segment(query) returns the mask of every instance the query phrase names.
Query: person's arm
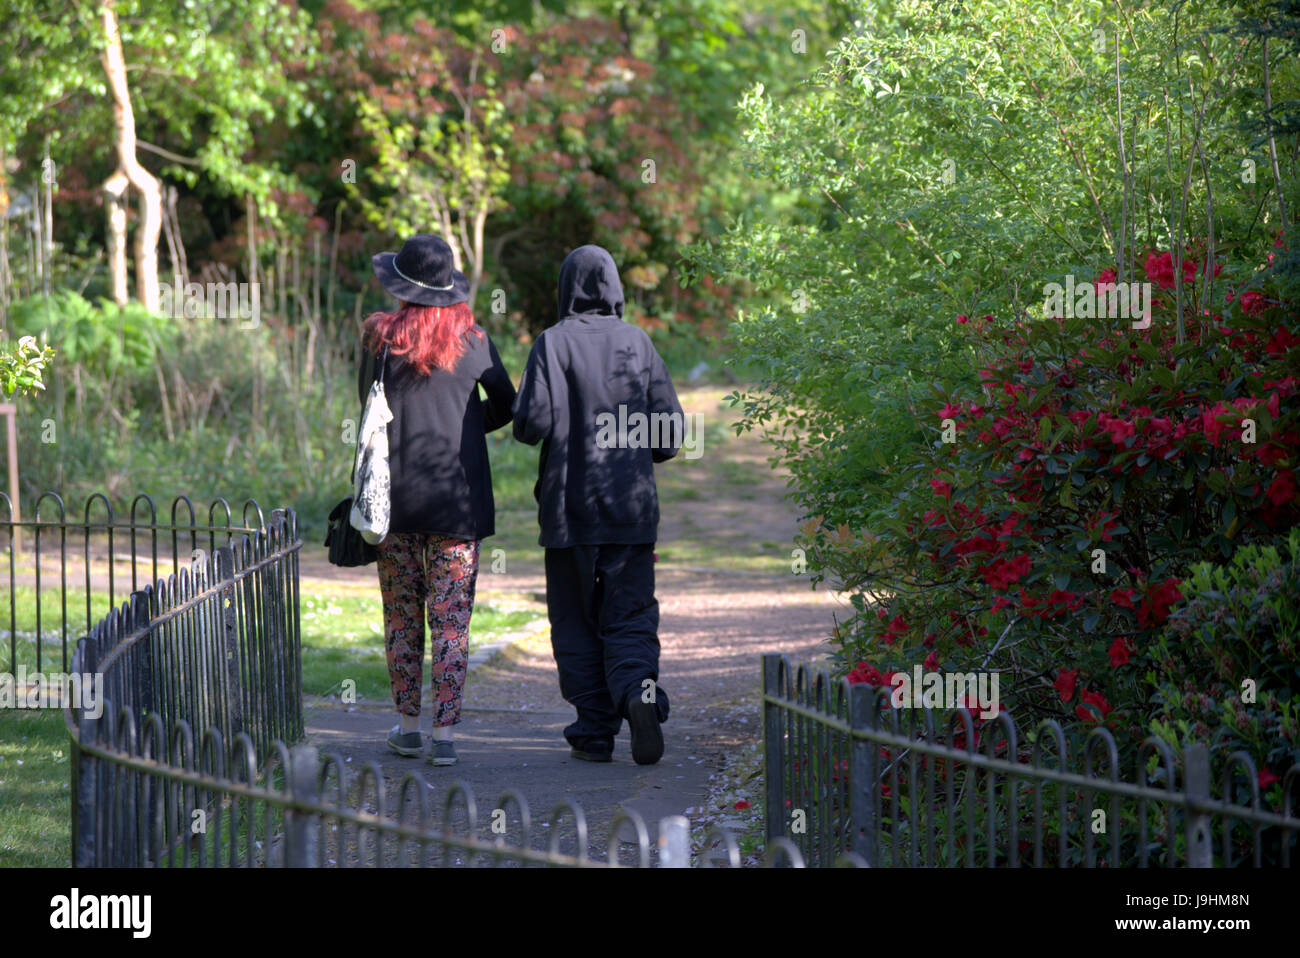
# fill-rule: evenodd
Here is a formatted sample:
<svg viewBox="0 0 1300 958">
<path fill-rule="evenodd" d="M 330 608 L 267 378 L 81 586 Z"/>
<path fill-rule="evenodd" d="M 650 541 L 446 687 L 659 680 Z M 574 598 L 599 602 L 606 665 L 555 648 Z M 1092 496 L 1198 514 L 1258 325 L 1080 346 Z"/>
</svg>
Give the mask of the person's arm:
<svg viewBox="0 0 1300 958">
<path fill-rule="evenodd" d="M 485 426 L 485 432 L 492 432 L 511 422 L 516 391 L 494 345 L 489 336 L 487 340 L 490 353 L 491 365 L 480 377 L 479 382 L 483 387 L 487 397 L 482 401 Z"/>
<path fill-rule="evenodd" d="M 516 439 L 530 445 L 534 445 L 550 437 L 553 426 L 552 401 L 547 372 L 546 351 L 544 337 L 539 337 L 531 350 L 514 404 L 513 423 L 513 432 Z"/>
<path fill-rule="evenodd" d="M 651 450 L 653 462 L 662 462 L 674 457 L 680 449 L 687 425 L 669 373 L 661 357 L 651 344 L 651 372 L 647 395 L 647 408 L 651 415 L 666 413 L 670 414 L 674 427 L 661 432 L 661 439 L 666 440 Z"/>
</svg>

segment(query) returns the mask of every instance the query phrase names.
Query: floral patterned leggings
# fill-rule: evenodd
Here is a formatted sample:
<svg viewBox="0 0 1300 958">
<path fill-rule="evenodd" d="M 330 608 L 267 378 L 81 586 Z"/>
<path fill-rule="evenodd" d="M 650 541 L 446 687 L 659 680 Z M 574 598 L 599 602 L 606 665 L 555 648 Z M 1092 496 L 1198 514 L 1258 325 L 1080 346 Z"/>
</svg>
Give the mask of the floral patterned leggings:
<svg viewBox="0 0 1300 958">
<path fill-rule="evenodd" d="M 432 695 L 435 727 L 458 724 L 468 661 L 468 633 L 474 601 L 480 542 L 414 533 L 390 533 L 378 546 L 378 572 L 383 602 L 387 661 L 394 701 L 399 712 L 412 717 L 420 715 L 424 645 L 424 621 L 426 608 L 432 643 Z"/>
</svg>

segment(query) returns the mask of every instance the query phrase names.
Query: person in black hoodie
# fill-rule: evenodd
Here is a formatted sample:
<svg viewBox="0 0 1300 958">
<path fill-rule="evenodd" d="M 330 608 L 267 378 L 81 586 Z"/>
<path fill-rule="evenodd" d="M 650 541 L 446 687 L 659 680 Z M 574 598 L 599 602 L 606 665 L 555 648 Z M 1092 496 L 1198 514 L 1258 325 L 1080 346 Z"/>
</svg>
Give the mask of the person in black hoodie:
<svg viewBox="0 0 1300 958">
<path fill-rule="evenodd" d="M 658 604 L 654 594 L 653 551 L 660 519 L 653 464 L 674 457 L 681 445 L 686 423 L 667 369 L 644 331 L 623 321 L 624 298 L 617 269 L 609 252 L 591 244 L 572 251 L 561 266 L 558 288 L 558 322 L 539 335 L 531 351 L 514 407 L 514 437 L 541 447 L 535 496 L 539 505 L 540 543 L 545 549 L 548 611 L 561 692 L 577 713 L 577 720 L 563 731 L 576 759 L 610 762 L 615 738 L 626 718 L 631 731 L 633 759 L 639 764 L 657 763 L 663 752 L 662 722 L 669 716 L 669 697 L 659 684 Z"/>
<path fill-rule="evenodd" d="M 388 735 L 388 745 L 400 754 L 414 756 L 424 751 L 420 725 L 425 616 L 429 625 L 433 650 L 433 747 L 428 756 L 433 765 L 453 765 L 457 760 L 450 729 L 459 722 L 468 658 L 468 629 L 473 607 L 480 541 L 494 533 L 494 503 L 485 434 L 510 423 L 515 390 L 490 338 L 475 323 L 468 304 L 468 279 L 453 267 L 451 248 L 437 236 L 422 234 L 409 238 L 398 253 L 377 253 L 372 262 L 382 285 L 400 301 L 399 310 L 368 316 L 362 335 L 363 359 L 358 372 L 358 393 L 364 402 L 376 375 L 380 375 L 393 418 L 388 424 L 391 512 L 388 534 L 378 545 L 378 574 L 383 598 L 387 661 L 399 723 Z M 481 384 L 487 399 L 478 398 Z"/>
</svg>

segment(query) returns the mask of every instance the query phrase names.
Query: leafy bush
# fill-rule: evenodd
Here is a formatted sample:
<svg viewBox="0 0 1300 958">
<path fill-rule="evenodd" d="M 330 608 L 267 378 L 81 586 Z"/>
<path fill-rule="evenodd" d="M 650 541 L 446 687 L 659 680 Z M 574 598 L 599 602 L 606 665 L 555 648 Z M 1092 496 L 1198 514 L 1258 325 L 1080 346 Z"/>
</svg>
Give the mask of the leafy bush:
<svg viewBox="0 0 1300 958">
<path fill-rule="evenodd" d="M 44 389 L 43 369 L 51 363 L 55 354 L 53 348 L 39 346 L 34 337 L 23 336 L 13 345 L 0 340 L 0 396 L 7 397 L 17 394 L 25 394 Z"/>
<path fill-rule="evenodd" d="M 1244 161 L 1266 166 L 1262 151 L 1251 152 L 1233 122 L 1256 117 L 1261 99 L 1255 57 L 1224 33 L 1232 14 L 1219 3 L 1138 4 L 1117 28 L 1104 5 L 1067 0 L 1039 2 L 901 0 L 887 4 L 855 4 L 860 21 L 795 98 L 781 100 L 758 84 L 741 103 L 746 167 L 784 192 L 782 202 L 752 210 L 722 239 L 698 250 L 699 261 L 716 271 L 739 274 L 774 299 L 772 308 L 745 312 L 733 329 L 739 347 L 761 375 L 761 388 L 744 394 L 748 424 L 765 429 L 797 482 L 795 494 L 810 516 L 860 529 L 881 501 L 882 480 L 905 461 L 921 430 L 912 408 L 929 384 L 974 380 L 968 352 L 945 317 L 1018 314 L 1048 276 L 1126 263 L 1131 248 L 1181 246 L 1193 228 L 1202 235 L 1211 196 L 1214 236 L 1251 246 L 1266 228 L 1256 217 L 1264 181 L 1247 186 L 1238 174 Z M 1122 60 L 1124 117 L 1135 125 L 1122 149 L 1116 138 L 1116 55 Z M 1278 67 L 1271 77 L 1278 102 L 1296 90 L 1296 71 Z M 1199 147 L 1216 160 L 1184 189 L 1184 169 Z"/>
<path fill-rule="evenodd" d="M 975 323 L 958 316 L 981 366 L 982 393 L 966 400 L 935 393 L 933 445 L 918 448 L 890 504 L 871 517 L 872 535 L 857 537 L 818 531 L 810 542 L 817 557 L 853 590 L 858 613 L 839 633 L 841 668 L 863 661 L 855 677 L 881 684 L 891 669 L 999 670 L 1002 694 L 1023 726 L 1038 715 L 1074 716 L 1140 735 L 1149 724 L 1151 682 L 1179 676 L 1187 663 L 1159 658 L 1154 642 L 1182 595 L 1178 586 L 1194 564 L 1229 556 L 1238 545 L 1283 534 L 1300 519 L 1296 455 L 1300 445 L 1300 341 L 1296 316 L 1268 287 L 1227 295 L 1226 319 L 1201 302 L 1180 343 L 1172 321 L 1168 254 L 1148 255 L 1145 274 L 1158 288 L 1150 328 L 1089 318 L 1022 319 L 999 327 L 990 315 Z M 1186 262 L 1189 281 L 1204 262 L 1193 253 Z"/>
<path fill-rule="evenodd" d="M 171 319 L 161 314 L 155 314 L 133 301 L 122 307 L 105 298 L 93 304 L 71 289 L 58 289 L 48 296 L 35 296 L 19 301 L 12 306 L 12 323 L 19 334 L 45 338 L 57 345 L 61 362 L 101 376 L 108 376 L 121 370 L 136 371 L 149 368 L 158 350 L 170 346 L 175 332 Z"/>
<path fill-rule="evenodd" d="M 1300 587 L 1300 528 L 1293 528 L 1280 548 L 1273 545 L 1243 545 L 1226 564 L 1196 564 L 1182 587 L 1187 602 L 1172 613 L 1165 627 L 1153 637 L 1148 656 L 1157 663 L 1151 697 L 1157 707 L 1152 719 L 1152 730 L 1173 746 L 1187 739 L 1210 742 L 1228 752 L 1244 750 L 1257 762 L 1260 787 L 1267 788 L 1280 780 L 1279 774 L 1300 760 Z"/>
</svg>

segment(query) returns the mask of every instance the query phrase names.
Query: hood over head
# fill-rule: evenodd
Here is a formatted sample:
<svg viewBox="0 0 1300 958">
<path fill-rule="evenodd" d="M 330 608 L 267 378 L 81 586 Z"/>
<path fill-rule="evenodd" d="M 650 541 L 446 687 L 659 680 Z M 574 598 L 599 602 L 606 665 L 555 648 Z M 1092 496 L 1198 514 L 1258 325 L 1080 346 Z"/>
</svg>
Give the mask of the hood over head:
<svg viewBox="0 0 1300 958">
<path fill-rule="evenodd" d="M 566 258 L 561 267 L 558 285 L 558 320 L 580 316 L 622 318 L 624 309 L 624 296 L 618 272 L 610 253 L 600 246 L 584 245 L 572 251 Z"/>
</svg>

